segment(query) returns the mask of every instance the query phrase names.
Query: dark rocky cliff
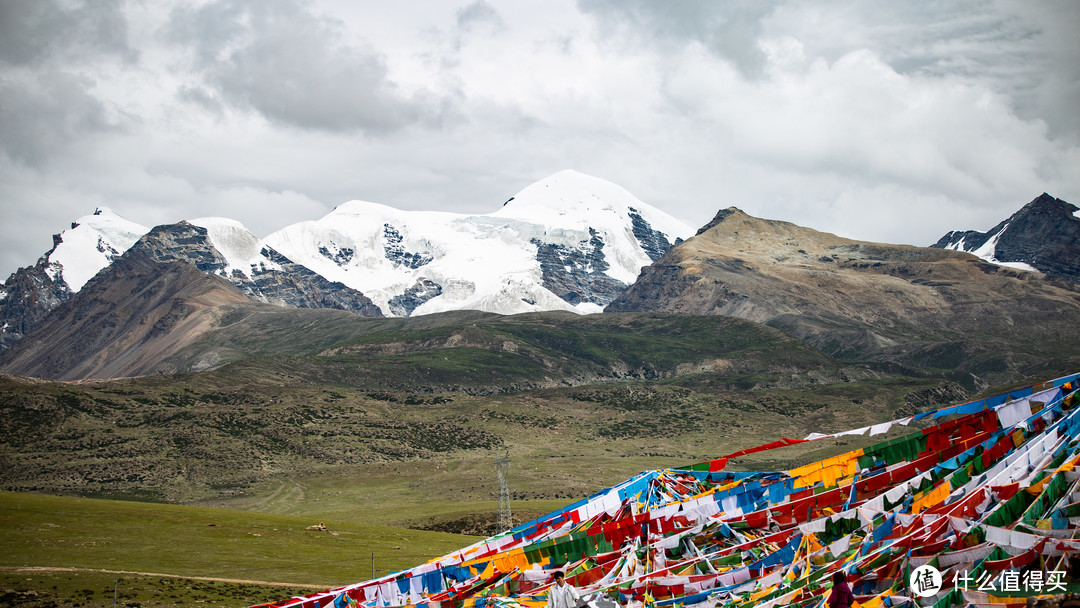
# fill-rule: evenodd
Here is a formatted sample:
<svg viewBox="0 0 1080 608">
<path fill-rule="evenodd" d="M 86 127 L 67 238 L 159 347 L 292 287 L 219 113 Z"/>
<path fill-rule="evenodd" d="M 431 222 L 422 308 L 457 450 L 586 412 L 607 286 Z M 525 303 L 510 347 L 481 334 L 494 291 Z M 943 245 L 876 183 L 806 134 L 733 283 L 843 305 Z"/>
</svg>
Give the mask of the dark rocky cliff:
<svg viewBox="0 0 1080 608">
<path fill-rule="evenodd" d="M 998 262 L 1019 262 L 1027 264 L 1048 275 L 1080 283 L 1080 219 L 1074 215 L 1079 207 L 1044 193 L 987 232 L 980 232 L 972 230 L 949 232 L 931 247 L 957 249 L 972 253 L 996 237 L 993 254 Z"/>
<path fill-rule="evenodd" d="M 610 266 L 605 257 L 604 251 L 605 243 L 596 230 L 590 228 L 591 238 L 587 241 L 582 241 L 577 248 L 567 247 L 538 240 L 532 240 L 537 247 L 537 259 L 540 264 L 544 287 L 571 305 L 583 303 L 591 303 L 603 306 L 610 302 L 626 288 L 625 284 L 604 273 Z"/>
<path fill-rule="evenodd" d="M 61 277 L 55 281 L 46 270 L 48 266 L 48 252 L 35 265 L 18 269 L 0 287 L 0 352 L 8 348 L 36 327 L 51 310 L 71 297 L 71 290 Z"/>
<path fill-rule="evenodd" d="M 191 263 L 204 272 L 225 277 L 253 300 L 298 308 L 329 308 L 346 310 L 365 317 L 381 317 L 381 311 L 362 293 L 341 283 L 330 281 L 301 265 L 295 263 L 271 248 L 265 246 L 260 254 L 281 268 L 276 270 L 265 265 L 250 269 L 251 277 L 235 271 L 226 276 L 227 261 L 210 241 L 205 228 L 183 222 L 156 227 L 131 248 L 144 252 L 149 258 L 159 262 L 185 261 Z"/>
</svg>

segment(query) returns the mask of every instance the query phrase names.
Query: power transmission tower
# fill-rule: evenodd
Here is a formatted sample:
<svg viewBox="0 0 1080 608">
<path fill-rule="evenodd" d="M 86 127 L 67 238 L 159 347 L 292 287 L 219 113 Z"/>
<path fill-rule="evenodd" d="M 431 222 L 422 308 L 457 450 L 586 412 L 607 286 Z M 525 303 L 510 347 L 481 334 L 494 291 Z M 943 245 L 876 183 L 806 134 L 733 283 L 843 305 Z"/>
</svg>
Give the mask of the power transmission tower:
<svg viewBox="0 0 1080 608">
<path fill-rule="evenodd" d="M 510 461 L 507 449 L 505 456 L 496 455 L 496 466 L 498 483 L 499 487 L 498 494 L 498 519 L 497 524 L 498 532 L 509 530 L 512 526 L 512 520 L 509 493 L 507 479 L 507 473 Z"/>
</svg>

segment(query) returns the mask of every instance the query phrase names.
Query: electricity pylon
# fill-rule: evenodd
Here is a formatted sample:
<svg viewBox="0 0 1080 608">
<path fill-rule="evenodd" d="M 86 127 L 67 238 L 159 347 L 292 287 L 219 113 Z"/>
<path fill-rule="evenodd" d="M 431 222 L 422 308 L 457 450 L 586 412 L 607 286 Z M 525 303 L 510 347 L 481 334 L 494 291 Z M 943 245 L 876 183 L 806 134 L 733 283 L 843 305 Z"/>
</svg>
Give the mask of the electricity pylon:
<svg viewBox="0 0 1080 608">
<path fill-rule="evenodd" d="M 497 522 L 498 532 L 502 532 L 508 530 L 512 527 L 512 521 L 510 501 L 507 479 L 507 473 L 510 461 L 507 449 L 506 455 L 501 457 L 496 454 L 496 465 L 498 484 L 499 488 L 498 493 L 498 518 Z"/>
</svg>

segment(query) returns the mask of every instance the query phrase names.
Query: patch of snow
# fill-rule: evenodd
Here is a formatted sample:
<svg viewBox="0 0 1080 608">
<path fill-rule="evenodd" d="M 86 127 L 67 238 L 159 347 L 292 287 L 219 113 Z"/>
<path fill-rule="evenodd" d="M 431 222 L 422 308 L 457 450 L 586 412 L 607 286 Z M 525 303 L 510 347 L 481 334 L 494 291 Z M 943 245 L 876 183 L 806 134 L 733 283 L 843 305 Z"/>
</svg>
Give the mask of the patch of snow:
<svg viewBox="0 0 1080 608">
<path fill-rule="evenodd" d="M 75 221 L 76 226 L 61 233 L 61 241 L 49 255 L 50 267 L 46 270 L 55 281 L 62 277 L 73 293 L 79 291 L 86 282 L 137 242 L 149 229 L 144 226 L 128 221 L 107 208 L 98 208 L 93 214 L 84 216 Z"/>
<path fill-rule="evenodd" d="M 1022 270 L 1039 273 L 1041 272 L 1036 268 L 1026 263 L 1020 262 L 1004 262 L 993 259 L 985 260 L 999 266 L 1012 268 Z"/>
<path fill-rule="evenodd" d="M 61 264 L 53 262 L 48 264 L 45 268 L 44 272 L 54 283 L 63 280 L 63 267 Z"/>
<path fill-rule="evenodd" d="M 1005 224 L 1001 230 L 990 238 L 980 247 L 969 252 L 988 261 L 995 258 L 997 244 L 1001 236 L 1008 228 L 1010 224 Z"/>
<path fill-rule="evenodd" d="M 598 314 L 603 313 L 603 307 L 594 303 L 579 303 L 575 308 L 575 312 L 585 315 L 592 314 Z"/>
<path fill-rule="evenodd" d="M 261 255 L 261 244 L 258 238 L 241 223 L 232 219 L 217 217 L 205 217 L 188 220 L 190 224 L 204 228 L 211 243 L 227 261 L 228 265 L 224 270 L 225 276 L 231 276 L 233 272 L 237 271 L 250 278 L 253 266 L 264 267 L 268 270 L 278 270 L 281 266 Z"/>
<path fill-rule="evenodd" d="M 1004 262 L 997 259 L 996 254 L 996 248 L 1001 236 L 1008 228 L 1010 224 L 1006 224 L 1000 231 L 985 242 L 981 247 L 969 252 L 992 264 L 1022 270 L 1039 273 L 1040 271 L 1034 267 L 1026 263 L 1020 262 Z"/>
<path fill-rule="evenodd" d="M 961 251 L 966 251 L 964 245 L 966 238 L 966 236 L 954 243 L 950 244 L 945 247 L 946 250 Z"/>
</svg>

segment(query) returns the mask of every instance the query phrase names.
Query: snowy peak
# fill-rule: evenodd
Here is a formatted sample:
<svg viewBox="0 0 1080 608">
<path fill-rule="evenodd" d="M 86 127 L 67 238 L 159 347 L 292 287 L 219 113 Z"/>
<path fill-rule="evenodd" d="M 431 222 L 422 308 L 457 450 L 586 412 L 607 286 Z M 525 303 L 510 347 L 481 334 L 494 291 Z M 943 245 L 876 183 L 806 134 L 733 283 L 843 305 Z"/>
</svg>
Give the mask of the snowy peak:
<svg viewBox="0 0 1080 608">
<path fill-rule="evenodd" d="M 610 213 L 625 209 L 625 203 L 629 200 L 636 200 L 629 192 L 613 183 L 571 170 L 564 170 L 531 184 L 513 196 L 502 208 L 492 215 L 525 219 L 534 219 L 545 213 L 550 220 L 550 214 L 563 215 L 574 215 L 585 218 L 606 212 Z"/>
<path fill-rule="evenodd" d="M 149 228 L 125 219 L 106 208 L 100 206 L 92 214 L 81 217 L 71 224 L 71 228 L 54 236 L 54 249 L 46 254 L 49 264 L 49 272 L 54 281 L 63 280 L 73 292 L 77 292 L 87 281 L 130 248 Z"/>
<path fill-rule="evenodd" d="M 501 208 L 485 216 L 437 212 L 405 211 L 359 200 L 345 203 L 320 220 L 295 224 L 266 237 L 265 244 L 333 281 L 338 281 L 368 295 L 386 315 L 402 316 L 465 309 L 473 309 L 508 314 L 558 309 L 585 313 L 598 312 L 636 278 L 642 267 L 657 259 L 676 241 L 693 233 L 687 225 L 644 203 L 616 184 L 572 171 L 563 171 L 522 189 Z"/>
<path fill-rule="evenodd" d="M 669 234 L 678 234 L 685 238 L 686 225 L 667 214 L 641 201 L 622 187 L 608 181 L 571 170 L 564 170 L 528 186 L 516 194 L 491 216 L 580 229 L 585 226 L 605 223 L 612 218 L 626 218 L 636 214 L 657 230 Z"/>
<path fill-rule="evenodd" d="M 35 265 L 18 269 L 0 287 L 0 350 L 5 349 L 32 329 L 53 309 L 68 299 L 92 277 L 119 257 L 135 243 L 146 228 L 128 221 L 106 208 L 98 208 L 92 214 L 84 216 L 71 223 L 70 228 L 53 236 L 53 248 L 40 257 Z"/>
<path fill-rule="evenodd" d="M 968 252 L 994 264 L 1040 272 L 1080 283 L 1080 219 L 1075 215 L 1080 208 L 1044 192 L 1008 218 L 986 232 L 971 230 L 949 232 L 931 247 Z"/>
<path fill-rule="evenodd" d="M 216 217 L 207 217 L 188 220 L 188 224 L 205 229 L 209 242 L 225 261 L 225 265 L 217 271 L 220 275 L 228 277 L 238 272 L 246 276 L 252 275 L 252 268 L 266 263 L 266 258 L 260 254 L 261 246 L 260 240 L 241 223 L 231 219 Z"/>
</svg>

